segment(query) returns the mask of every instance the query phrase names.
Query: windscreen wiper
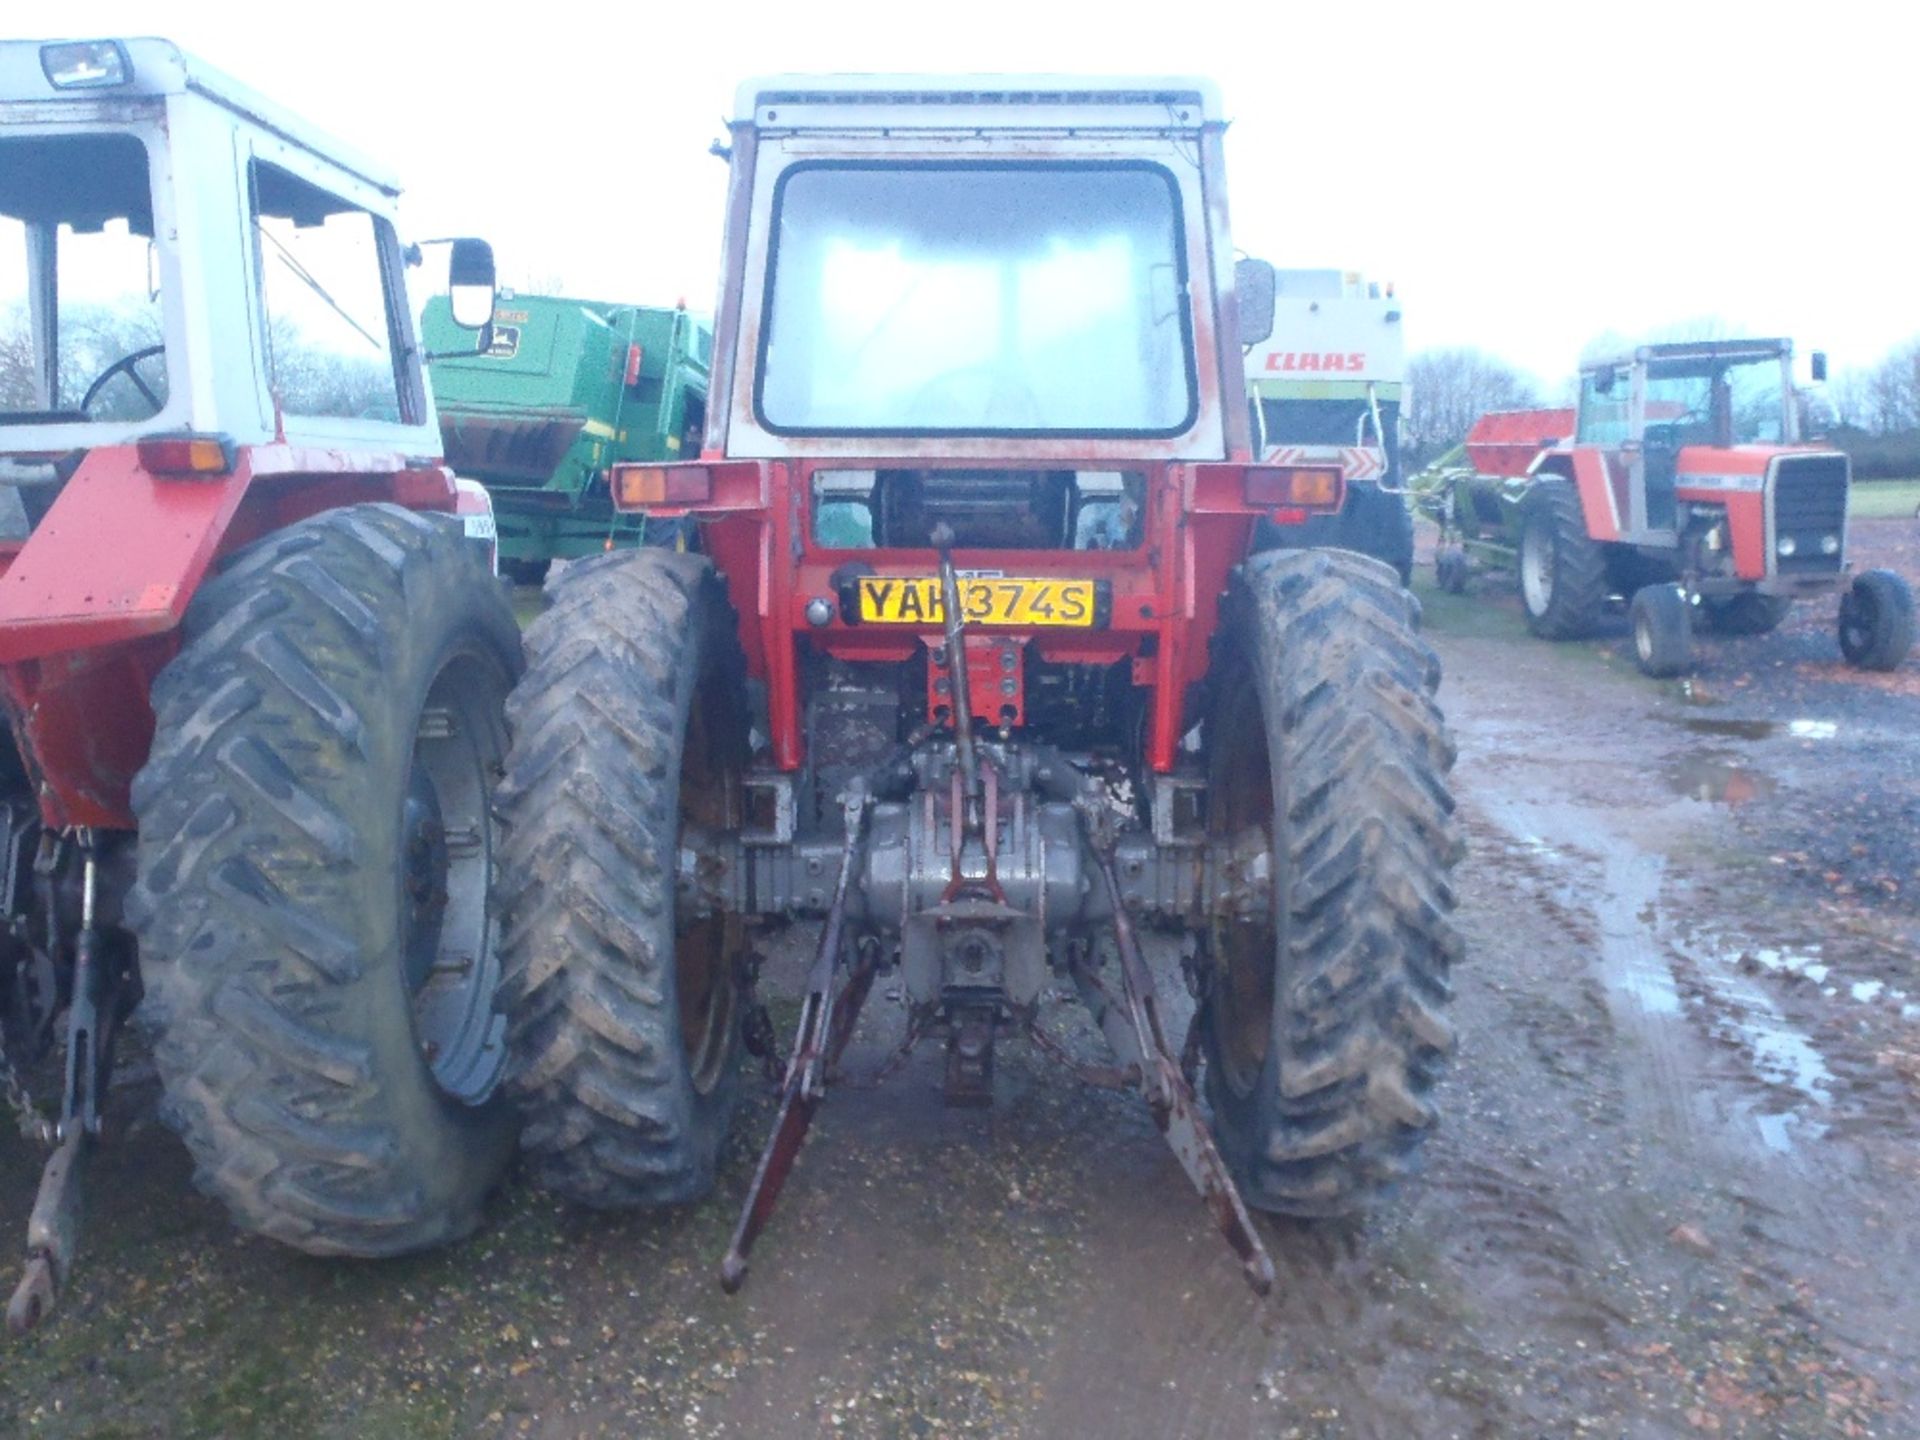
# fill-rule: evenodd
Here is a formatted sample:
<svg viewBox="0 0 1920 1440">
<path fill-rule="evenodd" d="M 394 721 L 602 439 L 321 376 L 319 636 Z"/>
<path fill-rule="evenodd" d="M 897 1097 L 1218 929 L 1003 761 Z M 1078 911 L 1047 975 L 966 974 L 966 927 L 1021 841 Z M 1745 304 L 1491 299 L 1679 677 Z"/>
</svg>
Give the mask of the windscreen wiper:
<svg viewBox="0 0 1920 1440">
<path fill-rule="evenodd" d="M 256 227 L 258 234 L 274 246 L 281 261 L 341 318 L 367 341 L 378 352 L 384 353 L 384 348 L 379 341 L 340 305 L 279 239 L 263 228 Z"/>
</svg>

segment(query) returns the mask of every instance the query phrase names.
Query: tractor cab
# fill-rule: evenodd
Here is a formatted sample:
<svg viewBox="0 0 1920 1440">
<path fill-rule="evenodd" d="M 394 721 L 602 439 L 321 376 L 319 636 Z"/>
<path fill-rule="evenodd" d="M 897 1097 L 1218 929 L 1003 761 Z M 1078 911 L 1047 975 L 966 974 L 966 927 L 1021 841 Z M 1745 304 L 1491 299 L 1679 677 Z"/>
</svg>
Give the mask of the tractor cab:
<svg viewBox="0 0 1920 1440">
<path fill-rule="evenodd" d="M 158 39 L 0 43 L 0 456 L 9 457 L 0 500 L 16 525 L 39 517 L 86 451 L 164 436 L 217 436 L 216 450 L 275 442 L 400 456 L 437 457 L 441 446 L 406 293 L 407 252 L 395 231 L 396 181 L 263 98 Z M 462 258 L 473 325 L 490 318 L 491 256 L 469 246 Z"/>
<path fill-rule="evenodd" d="M 1797 440 L 1790 340 L 1768 339 L 1667 344 L 1642 347 L 1629 356 L 1587 365 L 1582 369 L 1575 442 L 1618 452 L 1620 473 L 1627 479 L 1622 529 L 1648 544 L 1658 544 L 1681 529 L 1677 501 L 1682 450 L 1693 450 L 1688 469 L 1714 464 L 1712 452 L 1746 451 L 1749 459 L 1763 447 L 1792 446 Z"/>
<path fill-rule="evenodd" d="M 484 493 L 437 467 L 442 446 L 407 294 L 406 270 L 421 252 L 403 247 L 396 227 L 397 181 L 278 106 L 160 39 L 0 42 L 0 563 L 12 582 L 0 596 L 0 662 L 24 659 L 71 642 L 92 645 L 171 630 L 212 557 L 200 520 L 217 532 L 239 517 L 239 535 L 274 527 L 329 501 L 388 498 L 471 514 L 469 533 L 485 536 Z M 447 269 L 458 315 L 470 332 L 491 325 L 493 257 L 483 241 L 453 241 Z M 89 534 L 95 542 L 77 559 L 34 541 L 57 508 L 66 534 Z M 140 482 L 184 476 L 221 483 L 190 504 L 177 487 L 145 490 Z M 148 573 L 133 575 L 125 562 L 128 545 L 140 545 Z"/>
</svg>

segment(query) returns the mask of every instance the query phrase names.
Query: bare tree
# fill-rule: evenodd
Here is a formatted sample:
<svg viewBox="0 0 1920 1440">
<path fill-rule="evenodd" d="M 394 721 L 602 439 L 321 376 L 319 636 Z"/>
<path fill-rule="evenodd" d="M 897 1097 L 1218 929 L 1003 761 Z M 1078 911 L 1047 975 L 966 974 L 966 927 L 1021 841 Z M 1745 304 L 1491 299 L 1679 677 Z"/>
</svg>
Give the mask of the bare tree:
<svg viewBox="0 0 1920 1440">
<path fill-rule="evenodd" d="M 1512 366 L 1475 348 L 1457 348 L 1422 352 L 1411 359 L 1407 374 L 1408 399 L 1402 426 L 1402 444 L 1409 464 L 1420 465 L 1462 442 L 1475 420 L 1488 411 L 1532 407 L 1540 402 L 1535 384 Z"/>
<path fill-rule="evenodd" d="M 1589 340 L 1580 353 L 1580 364 L 1610 360 L 1630 354 L 1641 345 L 1726 340 L 1740 337 L 1737 328 L 1723 317 L 1711 313 L 1684 318 L 1651 328 L 1637 336 L 1614 330 L 1603 331 Z"/>
<path fill-rule="evenodd" d="M 1849 369 L 1833 382 L 1831 398 L 1836 417 L 1840 425 L 1882 437 L 1920 430 L 1920 337 L 1895 348 L 1873 366 Z"/>
<path fill-rule="evenodd" d="M 1836 426 L 1864 430 L 1868 427 L 1870 404 L 1868 389 L 1868 372 L 1855 368 L 1840 373 L 1828 387 L 1827 397 Z"/>
<path fill-rule="evenodd" d="M 59 350 L 61 406 L 76 408 L 89 386 L 115 362 L 162 341 L 158 312 L 150 307 L 83 305 L 64 308 L 61 314 Z M 38 367 L 24 305 L 0 314 L 0 411 L 31 412 L 38 407 L 36 379 Z M 98 395 L 91 412 L 96 419 L 138 419 L 149 413 L 151 408 L 131 382 L 118 377 Z M 140 377 L 164 399 L 166 379 L 163 366 L 151 361 L 140 368 Z"/>
<path fill-rule="evenodd" d="M 1642 343 L 1679 343 L 1727 340 L 1743 338 L 1741 329 L 1722 317 L 1711 313 L 1678 319 L 1647 331 Z"/>
<path fill-rule="evenodd" d="M 383 353 L 341 353 L 316 345 L 295 322 L 274 319 L 269 324 L 272 383 L 278 402 L 294 415 L 398 419 L 398 400 L 392 364 Z M 163 341 L 158 314 L 151 306 L 75 306 L 63 313 L 60 340 L 61 405 L 76 408 L 89 385 L 115 362 Z M 34 381 L 37 365 L 23 306 L 0 312 L 0 411 L 32 412 L 38 407 Z M 88 412 L 95 420 L 141 420 L 153 410 L 132 380 L 121 376 L 102 388 Z M 157 357 L 139 364 L 138 375 L 163 402 L 168 394 L 165 362 Z"/>
<path fill-rule="evenodd" d="M 36 406 L 36 388 L 34 382 L 36 366 L 25 306 L 21 305 L 0 312 L 0 411 L 30 411 Z"/>
<path fill-rule="evenodd" d="M 1851 368 L 1834 379 L 1827 395 L 1834 423 L 1827 437 L 1850 454 L 1855 479 L 1909 477 L 1920 473 L 1920 336 L 1895 348 L 1873 366 Z"/>
</svg>

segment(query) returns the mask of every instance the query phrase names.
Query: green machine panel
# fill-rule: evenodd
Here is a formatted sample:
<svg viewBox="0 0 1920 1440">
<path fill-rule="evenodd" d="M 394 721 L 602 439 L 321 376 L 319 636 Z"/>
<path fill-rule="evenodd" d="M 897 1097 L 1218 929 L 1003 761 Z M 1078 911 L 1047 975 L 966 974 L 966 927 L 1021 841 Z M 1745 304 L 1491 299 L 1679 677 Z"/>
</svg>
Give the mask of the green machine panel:
<svg viewBox="0 0 1920 1440">
<path fill-rule="evenodd" d="M 447 460 L 458 473 L 482 482 L 492 495 L 498 518 L 503 568 L 516 578 L 535 579 L 551 559 L 577 557 L 645 539 L 641 522 L 614 513 L 607 488 L 607 467 L 619 460 L 672 460 L 697 454 L 704 425 L 712 338 L 709 326 L 684 311 L 503 292 L 495 310 L 493 344 L 484 354 L 471 353 L 472 333 L 455 327 L 445 297 L 430 300 L 423 315 L 424 340 L 430 352 L 454 352 L 429 364 Z"/>
</svg>

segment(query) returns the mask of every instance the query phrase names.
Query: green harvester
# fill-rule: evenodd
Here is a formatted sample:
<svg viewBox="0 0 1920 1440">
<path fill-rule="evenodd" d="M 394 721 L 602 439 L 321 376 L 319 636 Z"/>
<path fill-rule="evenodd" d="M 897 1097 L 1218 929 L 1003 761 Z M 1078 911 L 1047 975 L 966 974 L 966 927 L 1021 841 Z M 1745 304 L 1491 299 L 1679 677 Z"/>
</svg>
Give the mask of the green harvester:
<svg viewBox="0 0 1920 1440">
<path fill-rule="evenodd" d="M 503 292 L 494 316 L 493 345 L 483 354 L 472 354 L 471 332 L 456 329 L 445 298 L 431 299 L 424 310 L 424 339 L 429 353 L 450 352 L 429 365 L 447 461 L 457 473 L 484 483 L 495 505 L 502 573 L 521 583 L 538 583 L 554 559 L 580 558 L 611 548 L 677 539 L 671 534 L 646 535 L 644 520 L 615 513 L 608 488 L 609 466 L 621 461 L 668 461 L 698 455 L 704 428 L 712 338 L 710 327 L 685 311 Z"/>
</svg>

